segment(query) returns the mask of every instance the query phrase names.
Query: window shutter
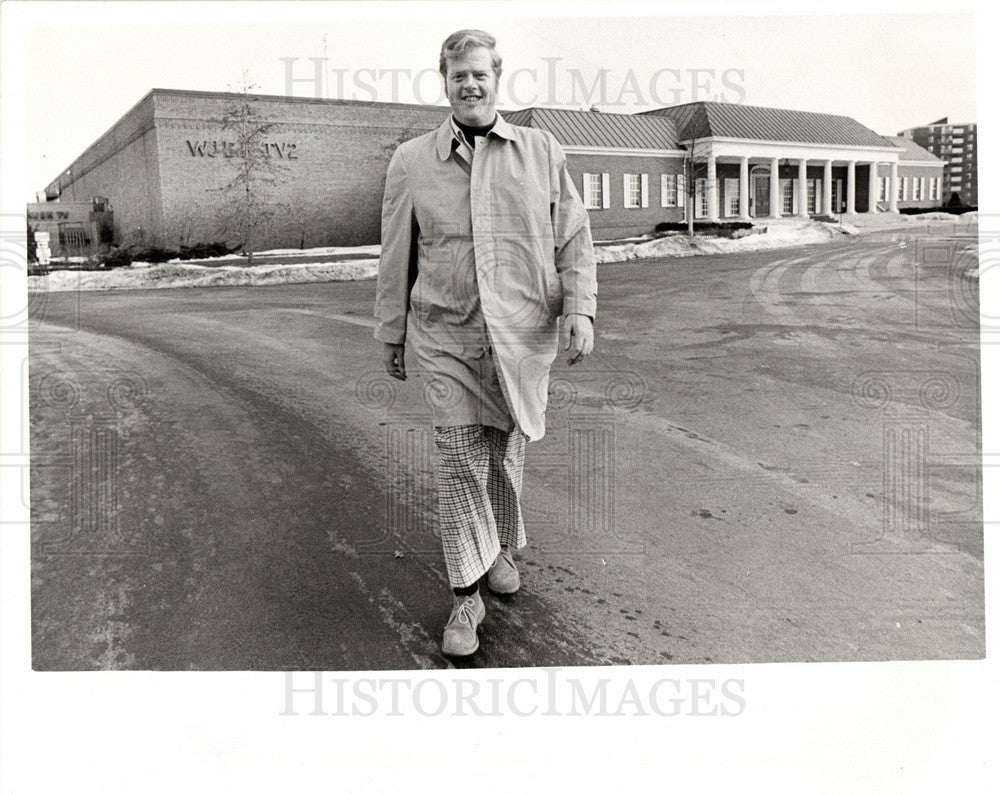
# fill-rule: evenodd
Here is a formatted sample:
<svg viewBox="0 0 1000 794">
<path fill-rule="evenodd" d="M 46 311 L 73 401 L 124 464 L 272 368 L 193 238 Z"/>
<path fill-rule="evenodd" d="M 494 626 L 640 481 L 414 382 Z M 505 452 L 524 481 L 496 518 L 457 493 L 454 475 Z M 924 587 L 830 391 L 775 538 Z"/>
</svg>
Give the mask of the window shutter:
<svg viewBox="0 0 1000 794">
<path fill-rule="evenodd" d="M 798 214 L 799 192 L 799 180 L 793 178 L 791 181 L 792 203 L 792 214 Z"/>
<path fill-rule="evenodd" d="M 606 209 L 610 208 L 611 205 L 610 200 L 610 177 L 609 173 L 602 173 L 602 207 Z"/>
<path fill-rule="evenodd" d="M 591 207 L 593 203 L 593 199 L 591 187 L 590 174 L 584 172 L 583 177 L 583 200 L 585 207 Z"/>
<path fill-rule="evenodd" d="M 676 178 L 677 196 L 676 203 L 677 201 L 677 206 L 683 208 L 685 205 L 685 194 L 686 190 L 685 183 L 685 176 L 679 173 Z"/>
<path fill-rule="evenodd" d="M 649 206 L 649 201 L 648 197 L 649 189 L 649 174 L 643 173 L 640 178 L 641 198 L 641 207 L 645 208 Z"/>
<path fill-rule="evenodd" d="M 661 207 L 668 207 L 667 197 L 668 185 L 667 174 L 660 174 L 660 185 Z"/>
</svg>

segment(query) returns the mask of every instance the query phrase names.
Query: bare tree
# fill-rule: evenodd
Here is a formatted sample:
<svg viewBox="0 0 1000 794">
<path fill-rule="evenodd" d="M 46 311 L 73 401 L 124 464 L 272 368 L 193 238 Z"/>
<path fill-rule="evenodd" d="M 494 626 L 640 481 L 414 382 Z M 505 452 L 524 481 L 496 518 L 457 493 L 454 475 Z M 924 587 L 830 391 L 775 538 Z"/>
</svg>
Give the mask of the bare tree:
<svg viewBox="0 0 1000 794">
<path fill-rule="evenodd" d="M 695 139 L 691 138 L 688 142 L 687 149 L 684 160 L 684 192 L 686 200 L 686 208 L 685 212 L 689 237 L 694 237 L 694 218 L 696 209 L 697 193 L 697 184 L 699 180 L 705 180 L 703 184 L 703 190 L 708 190 L 707 175 L 707 163 L 699 163 L 696 158 L 695 145 Z"/>
<path fill-rule="evenodd" d="M 253 257 L 261 242 L 270 236 L 280 216 L 280 207 L 274 202 L 271 188 L 288 169 L 271 158 L 267 137 L 275 125 L 267 121 L 257 105 L 258 97 L 250 93 L 256 86 L 248 82 L 244 72 L 242 89 L 218 122 L 224 132 L 234 134 L 236 139 L 232 148 L 226 152 L 228 161 L 234 169 L 233 177 L 222 189 L 228 198 L 222 209 L 222 220 L 227 233 L 236 238 L 249 266 L 253 264 Z"/>
</svg>

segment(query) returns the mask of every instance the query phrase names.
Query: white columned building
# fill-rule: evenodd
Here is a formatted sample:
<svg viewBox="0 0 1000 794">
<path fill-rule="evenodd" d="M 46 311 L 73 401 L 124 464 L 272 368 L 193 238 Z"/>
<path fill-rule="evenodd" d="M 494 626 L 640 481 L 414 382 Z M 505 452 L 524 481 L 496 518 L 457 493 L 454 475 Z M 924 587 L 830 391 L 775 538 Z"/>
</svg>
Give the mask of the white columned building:
<svg viewBox="0 0 1000 794">
<path fill-rule="evenodd" d="M 801 218 L 815 215 L 856 214 L 860 207 L 867 212 L 878 212 L 879 186 L 885 196 L 882 178 L 898 163 L 900 175 L 911 179 L 916 167 L 923 169 L 920 195 L 927 194 L 927 204 L 937 193 L 934 170 L 944 165 L 930 154 L 907 150 L 910 144 L 899 139 L 883 136 L 846 116 L 714 102 L 694 102 L 647 111 L 636 115 L 668 118 L 676 124 L 676 140 L 693 143 L 696 165 L 707 178 L 704 191 L 700 195 L 703 211 L 699 217 L 722 220 L 779 218 L 790 212 Z M 883 209 L 897 209 L 917 201 L 909 196 L 905 203 L 894 200 L 899 182 L 895 181 Z M 869 166 L 869 182 L 858 185 L 859 166 Z M 865 206 L 866 185 L 872 200 Z M 789 183 L 794 186 L 789 207 Z M 811 182 L 809 164 L 816 168 Z"/>
</svg>

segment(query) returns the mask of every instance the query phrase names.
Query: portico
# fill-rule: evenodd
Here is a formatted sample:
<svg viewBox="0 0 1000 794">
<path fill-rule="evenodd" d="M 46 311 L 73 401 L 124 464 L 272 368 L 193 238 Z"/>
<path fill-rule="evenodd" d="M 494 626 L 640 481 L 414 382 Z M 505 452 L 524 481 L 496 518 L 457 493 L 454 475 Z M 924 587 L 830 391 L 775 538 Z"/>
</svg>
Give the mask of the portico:
<svg viewBox="0 0 1000 794">
<path fill-rule="evenodd" d="M 890 212 L 898 212 L 898 170 L 899 150 L 894 146 L 852 148 L 807 146 L 794 142 L 777 143 L 746 140 L 710 139 L 696 141 L 694 151 L 695 180 L 703 180 L 705 200 L 695 202 L 695 216 L 709 221 L 796 217 L 806 218 L 821 215 L 875 213 L 880 210 L 879 166 L 891 169 L 888 191 L 880 209 Z"/>
</svg>

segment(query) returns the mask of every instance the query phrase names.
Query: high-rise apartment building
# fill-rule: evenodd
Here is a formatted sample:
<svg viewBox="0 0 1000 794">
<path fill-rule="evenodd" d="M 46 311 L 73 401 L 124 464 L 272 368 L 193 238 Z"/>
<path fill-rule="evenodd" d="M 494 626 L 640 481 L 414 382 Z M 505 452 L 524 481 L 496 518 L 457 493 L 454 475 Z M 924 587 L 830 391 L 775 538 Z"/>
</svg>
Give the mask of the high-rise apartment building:
<svg viewBox="0 0 1000 794">
<path fill-rule="evenodd" d="M 910 139 L 945 162 L 943 195 L 946 203 L 956 194 L 964 205 L 978 207 L 977 151 L 977 127 L 976 123 L 952 124 L 945 117 L 929 124 L 901 131 L 897 135 Z"/>
</svg>

